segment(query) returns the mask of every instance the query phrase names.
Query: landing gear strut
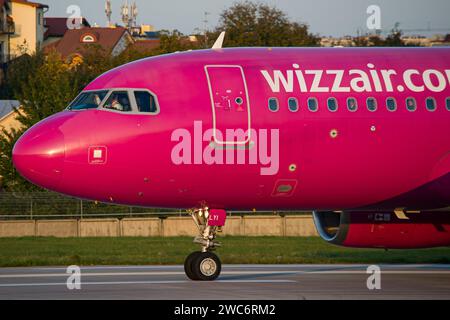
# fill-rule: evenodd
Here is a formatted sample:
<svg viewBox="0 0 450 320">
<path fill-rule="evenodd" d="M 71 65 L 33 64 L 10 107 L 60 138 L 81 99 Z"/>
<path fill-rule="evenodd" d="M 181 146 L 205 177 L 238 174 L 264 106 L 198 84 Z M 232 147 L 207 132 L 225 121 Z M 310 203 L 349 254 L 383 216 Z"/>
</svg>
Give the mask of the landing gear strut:
<svg viewBox="0 0 450 320">
<path fill-rule="evenodd" d="M 197 251 L 190 254 L 186 259 L 184 265 L 184 269 L 187 276 L 192 280 L 196 280 L 209 281 L 214 280 L 220 275 L 221 269 L 221 262 L 217 255 L 211 252 L 221 245 L 215 240 L 217 231 L 220 231 L 225 222 L 226 216 L 225 210 L 216 210 L 203 207 L 204 208 L 189 210 L 188 212 L 192 217 L 199 230 L 199 235 L 194 238 L 194 243 L 201 244 L 201 251 Z"/>
</svg>

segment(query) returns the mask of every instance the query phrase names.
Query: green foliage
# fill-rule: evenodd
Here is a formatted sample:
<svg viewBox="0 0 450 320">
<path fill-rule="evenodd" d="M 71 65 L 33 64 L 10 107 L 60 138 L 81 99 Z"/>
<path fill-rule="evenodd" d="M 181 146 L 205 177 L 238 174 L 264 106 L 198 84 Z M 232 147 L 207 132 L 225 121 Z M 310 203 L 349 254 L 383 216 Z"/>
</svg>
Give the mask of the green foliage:
<svg viewBox="0 0 450 320">
<path fill-rule="evenodd" d="M 249 46 L 317 46 L 319 42 L 319 38 L 309 33 L 307 25 L 295 22 L 291 22 L 285 13 L 271 6 L 246 1 L 241 3 L 237 3 L 222 13 L 220 22 L 215 31 L 210 33 L 208 37 L 212 43 L 222 31 L 226 31 L 226 39 L 224 46 L 230 47 Z"/>
<path fill-rule="evenodd" d="M 368 37 L 369 38 L 363 37 L 359 37 L 353 38 L 353 43 L 354 41 L 355 46 L 360 47 L 368 47 L 366 46 L 375 47 L 395 47 L 416 46 L 420 46 L 420 44 L 406 44 L 402 39 L 402 31 L 396 25 L 391 31 L 384 39 L 377 35 L 373 35 Z"/>
<path fill-rule="evenodd" d="M 186 51 L 188 50 L 199 49 L 199 44 L 190 42 L 182 33 L 177 30 L 170 31 L 166 30 L 162 30 L 160 33 L 160 45 L 153 53 L 158 55 L 161 54 L 171 53 L 179 51 Z"/>
<path fill-rule="evenodd" d="M 16 99 L 22 102 L 23 114 L 18 116 L 18 120 L 27 128 L 44 118 L 45 118 L 64 109 L 71 100 L 76 96 L 80 89 L 79 80 L 76 73 L 64 62 L 56 52 L 52 52 L 45 57 L 45 62 L 38 67 L 33 74 L 29 74 L 27 80 L 19 84 L 20 91 L 16 95 Z"/>
<path fill-rule="evenodd" d="M 97 44 L 91 44 L 83 53 L 82 62 L 81 60 L 79 64 L 75 62 L 78 57 L 74 56 L 72 62 L 71 60 L 72 67 L 71 71 L 78 82 L 78 92 L 80 91 L 99 75 L 114 67 L 115 67 L 114 58 L 110 56 L 110 54 Z"/>
<path fill-rule="evenodd" d="M 40 51 L 34 55 L 29 55 L 26 50 L 22 49 L 20 57 L 10 62 L 7 70 L 6 77 L 7 81 L 2 86 L 1 96 L 0 99 L 13 99 L 16 95 L 20 93 L 22 86 L 21 84 L 27 81 L 29 75 L 35 72 L 44 62 L 45 56 Z"/>
<path fill-rule="evenodd" d="M 389 35 L 386 38 L 384 42 L 385 47 L 386 46 L 395 47 L 405 46 L 405 45 L 402 39 L 401 40 L 402 32 L 401 31 L 397 29 L 393 29 Z"/>
<path fill-rule="evenodd" d="M 8 84 L 13 88 L 14 98 L 21 101 L 22 108 L 16 111 L 17 120 L 21 123 L 22 129 L 17 130 L 13 129 L 9 131 L 3 130 L 0 136 L 0 174 L 3 178 L 3 188 L 7 190 L 35 190 L 37 188 L 27 182 L 18 175 L 12 164 L 12 150 L 15 143 L 25 129 L 31 126 L 42 119 L 62 110 L 75 96 L 78 92 L 80 88 L 78 80 L 75 73 L 63 61 L 60 56 L 53 52 L 45 56 L 40 52 L 30 56 L 26 54 L 21 58 L 13 62 L 9 70 Z"/>
<path fill-rule="evenodd" d="M 0 267 L 60 265 L 66 266 L 75 263 L 82 265 L 144 265 L 157 264 L 161 265 L 182 264 L 187 254 L 198 249 L 190 237 L 144 237 L 70 238 L 31 237 L 27 238 L 0 238 Z M 301 263 L 312 264 L 325 263 L 329 264 L 344 263 L 360 263 L 364 264 L 381 263 L 449 263 L 450 248 L 440 248 L 409 250 L 393 250 L 345 248 L 331 245 L 317 237 L 229 237 L 221 237 L 225 245 L 220 250 L 220 255 L 223 263 L 232 264 L 282 264 Z"/>
<path fill-rule="evenodd" d="M 38 188 L 21 177 L 15 169 L 12 162 L 12 150 L 16 141 L 22 134 L 24 130 L 19 130 L 13 129 L 9 131 L 2 129 L 0 136 L 0 167 L 1 183 L 3 188 L 6 189 L 20 191 L 28 191 L 37 190 Z"/>
</svg>

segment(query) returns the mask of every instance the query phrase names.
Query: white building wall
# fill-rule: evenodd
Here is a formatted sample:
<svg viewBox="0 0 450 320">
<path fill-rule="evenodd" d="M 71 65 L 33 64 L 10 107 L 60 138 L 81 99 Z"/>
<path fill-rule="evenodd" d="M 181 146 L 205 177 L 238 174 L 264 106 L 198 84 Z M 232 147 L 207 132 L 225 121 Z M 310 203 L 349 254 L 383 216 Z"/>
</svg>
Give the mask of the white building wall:
<svg viewBox="0 0 450 320">
<path fill-rule="evenodd" d="M 131 42 L 132 41 L 130 36 L 129 34 L 125 32 L 115 47 L 113 48 L 112 53 L 113 56 L 116 56 L 123 52 Z"/>
</svg>

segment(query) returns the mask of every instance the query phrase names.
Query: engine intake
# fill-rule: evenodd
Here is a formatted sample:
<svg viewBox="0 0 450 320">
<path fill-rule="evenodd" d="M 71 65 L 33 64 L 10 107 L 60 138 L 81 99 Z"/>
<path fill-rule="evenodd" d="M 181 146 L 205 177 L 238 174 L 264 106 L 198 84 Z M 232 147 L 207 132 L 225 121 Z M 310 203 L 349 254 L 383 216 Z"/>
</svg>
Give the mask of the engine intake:
<svg viewBox="0 0 450 320">
<path fill-rule="evenodd" d="M 319 235 L 328 242 L 347 247 L 407 249 L 446 246 L 450 246 L 450 212 L 432 212 L 410 213 L 405 214 L 408 219 L 399 219 L 394 212 L 341 212 L 326 211 L 313 213 L 314 222 Z"/>
</svg>

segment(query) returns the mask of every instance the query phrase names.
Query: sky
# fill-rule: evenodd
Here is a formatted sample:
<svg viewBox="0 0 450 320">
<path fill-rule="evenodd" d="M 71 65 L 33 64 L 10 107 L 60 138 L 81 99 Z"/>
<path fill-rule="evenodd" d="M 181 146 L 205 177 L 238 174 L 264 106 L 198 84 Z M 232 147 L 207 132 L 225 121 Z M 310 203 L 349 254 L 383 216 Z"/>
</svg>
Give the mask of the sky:
<svg viewBox="0 0 450 320">
<path fill-rule="evenodd" d="M 421 34 L 426 35 L 450 33 L 450 0 L 261 0 L 253 1 L 273 5 L 287 13 L 291 20 L 309 24 L 311 32 L 324 36 L 335 36 L 356 35 L 358 31 L 365 34 L 368 30 L 366 24 L 369 15 L 365 12 L 370 5 L 378 5 L 381 10 L 381 29 L 388 31 L 392 29 L 396 22 L 400 22 L 400 28 L 408 34 Z M 218 24 L 220 13 L 237 1 L 235 0 L 136 0 L 139 12 L 138 17 L 138 23 L 151 24 L 157 29 L 177 29 L 186 34 L 194 33 L 204 29 L 204 12 L 209 12 L 207 28 L 212 29 Z M 106 26 L 106 17 L 104 12 L 105 0 L 33 0 L 37 2 L 47 4 L 50 8 L 45 16 L 69 16 L 66 12 L 69 5 L 76 5 L 80 7 L 82 15 L 92 24 L 96 23 L 101 26 Z M 121 23 L 120 15 L 120 7 L 126 0 L 112 0 L 113 22 Z M 429 28 L 440 29 L 429 32 L 413 30 Z"/>
</svg>

